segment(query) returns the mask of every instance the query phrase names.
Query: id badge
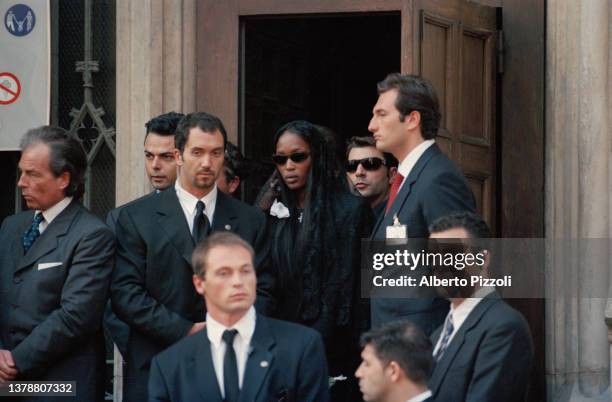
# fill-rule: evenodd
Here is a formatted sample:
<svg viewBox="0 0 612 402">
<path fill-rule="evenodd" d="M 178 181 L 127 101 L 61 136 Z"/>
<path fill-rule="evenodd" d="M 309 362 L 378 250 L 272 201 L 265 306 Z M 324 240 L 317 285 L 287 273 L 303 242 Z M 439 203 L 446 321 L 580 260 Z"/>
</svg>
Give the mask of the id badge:
<svg viewBox="0 0 612 402">
<path fill-rule="evenodd" d="M 393 224 L 386 227 L 386 239 L 407 239 L 407 229 L 406 225 L 401 224 L 396 214 L 393 218 Z"/>
</svg>

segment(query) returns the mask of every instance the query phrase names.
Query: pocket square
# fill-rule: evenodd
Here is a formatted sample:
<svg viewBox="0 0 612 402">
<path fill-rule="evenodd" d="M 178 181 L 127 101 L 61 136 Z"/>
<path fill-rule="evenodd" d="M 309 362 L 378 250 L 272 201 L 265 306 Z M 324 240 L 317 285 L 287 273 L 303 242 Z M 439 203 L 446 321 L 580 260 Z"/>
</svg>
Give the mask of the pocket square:
<svg viewBox="0 0 612 402">
<path fill-rule="evenodd" d="M 49 262 L 47 263 L 42 263 L 38 264 L 38 270 L 42 270 L 59 266 L 63 265 L 62 264 L 62 262 Z"/>
</svg>

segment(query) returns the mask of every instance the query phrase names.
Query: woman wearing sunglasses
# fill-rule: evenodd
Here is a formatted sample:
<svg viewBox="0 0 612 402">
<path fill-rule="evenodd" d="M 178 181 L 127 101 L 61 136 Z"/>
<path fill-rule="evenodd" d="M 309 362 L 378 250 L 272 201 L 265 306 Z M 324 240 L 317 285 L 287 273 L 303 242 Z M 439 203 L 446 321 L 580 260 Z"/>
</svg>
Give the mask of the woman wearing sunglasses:
<svg viewBox="0 0 612 402">
<path fill-rule="evenodd" d="M 338 163 L 333 147 L 323 134 L 311 123 L 304 121 L 293 121 L 280 128 L 275 135 L 273 160 L 276 166 L 276 171 L 262 192 L 259 205 L 268 215 L 268 233 L 270 244 L 270 262 L 277 276 L 274 296 L 276 304 L 275 317 L 309 326 L 319 331 L 325 342 L 331 376 L 343 375 L 352 380 L 358 361 L 358 338 L 363 322 L 357 322 L 355 307 L 359 300 L 360 239 L 369 236 L 372 222 L 372 211 L 366 201 L 350 193 L 344 175 L 338 175 Z M 351 401 L 349 380 L 348 380 L 332 386 L 333 400 Z"/>
</svg>

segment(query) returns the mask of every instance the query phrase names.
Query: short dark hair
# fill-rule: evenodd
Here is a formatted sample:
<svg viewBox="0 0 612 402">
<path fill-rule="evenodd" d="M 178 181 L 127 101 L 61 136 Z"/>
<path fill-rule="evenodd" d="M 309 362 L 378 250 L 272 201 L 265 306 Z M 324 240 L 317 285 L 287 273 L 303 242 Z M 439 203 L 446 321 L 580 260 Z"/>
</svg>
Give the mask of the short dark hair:
<svg viewBox="0 0 612 402">
<path fill-rule="evenodd" d="M 429 230 L 430 233 L 437 233 L 448 230 L 458 228 L 463 228 L 468 232 L 469 236 L 475 239 L 485 239 L 491 237 L 491 232 L 489 227 L 482 217 L 480 215 L 466 211 L 457 211 L 441 217 L 437 219 L 430 225 Z"/>
<path fill-rule="evenodd" d="M 379 95 L 391 90 L 397 90 L 397 97 L 395 102 L 395 106 L 400 113 L 400 120 L 403 121 L 407 115 L 414 111 L 418 111 L 421 117 L 421 132 L 424 139 L 432 139 L 436 137 L 440 124 L 441 116 L 438 98 L 432 84 L 427 80 L 421 77 L 414 75 L 402 75 L 398 73 L 391 73 L 384 80 L 378 83 L 377 90 Z"/>
<path fill-rule="evenodd" d="M 406 320 L 401 321 L 395 321 L 376 328 L 362 335 L 361 340 L 361 346 L 370 345 L 374 350 L 378 358 L 382 361 L 384 366 L 387 366 L 391 361 L 395 361 L 402 369 L 408 378 L 415 383 L 421 385 L 425 385 L 429 381 L 433 367 L 432 344 L 428 337 L 414 324 Z"/>
<path fill-rule="evenodd" d="M 177 127 L 180 120 L 184 117 L 184 113 L 179 113 L 172 111 L 155 117 L 151 119 L 145 124 L 146 132 L 145 138 L 149 133 L 154 133 L 163 136 L 174 136 Z"/>
<path fill-rule="evenodd" d="M 355 148 L 372 147 L 376 147 L 376 142 L 373 136 L 353 136 L 347 141 L 346 152 L 346 158 L 348 161 L 348 157 L 351 150 Z M 392 154 L 385 152 L 380 151 L 383 155 L 385 161 L 385 165 L 387 168 L 394 167 L 398 167 L 398 161 Z"/>
<path fill-rule="evenodd" d="M 82 196 L 84 192 L 84 177 L 87 167 L 87 156 L 80 142 L 76 137 L 62 128 L 54 126 L 43 126 L 29 130 L 23 137 L 20 143 L 20 147 L 22 152 L 30 147 L 40 143 L 47 145 L 49 148 L 49 167 L 52 173 L 55 177 L 59 177 L 63 172 L 68 172 L 70 176 L 70 181 L 68 185 L 64 190 L 64 195 L 68 197 L 72 196 L 78 198 Z"/>
<path fill-rule="evenodd" d="M 194 274 L 203 278 L 206 271 L 206 260 L 211 250 L 216 247 L 221 246 L 234 246 L 241 247 L 247 250 L 254 260 L 255 254 L 254 250 L 250 244 L 239 236 L 238 235 L 228 231 L 221 231 L 213 233 L 198 244 L 194 250 L 192 256 L 192 267 Z"/>
<path fill-rule="evenodd" d="M 193 112 L 195 113 L 190 113 L 184 116 L 179 122 L 175 132 L 175 145 L 182 154 L 189 137 L 189 133 L 191 129 L 197 127 L 207 133 L 213 133 L 218 129 L 221 133 L 223 138 L 224 146 L 225 147 L 227 143 L 227 133 L 221 120 L 217 117 L 211 114 L 204 112 Z"/>
<path fill-rule="evenodd" d="M 228 141 L 226 144 L 224 159 L 224 168 L 227 180 L 230 181 L 234 178 L 237 177 L 242 181 L 246 179 L 248 175 L 248 171 L 247 162 L 237 146 L 232 143 Z"/>
</svg>

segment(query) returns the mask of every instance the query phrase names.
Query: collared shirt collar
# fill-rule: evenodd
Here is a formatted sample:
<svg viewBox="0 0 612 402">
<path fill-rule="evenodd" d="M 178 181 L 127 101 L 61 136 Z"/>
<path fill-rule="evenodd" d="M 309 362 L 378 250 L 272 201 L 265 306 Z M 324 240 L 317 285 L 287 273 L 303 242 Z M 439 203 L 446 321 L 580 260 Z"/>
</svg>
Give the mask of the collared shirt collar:
<svg viewBox="0 0 612 402">
<path fill-rule="evenodd" d="M 222 341 L 223 332 L 228 329 L 236 329 L 244 344 L 249 345 L 255 329 L 256 315 L 254 307 L 252 305 L 244 316 L 230 328 L 224 326 L 213 318 L 207 312 L 206 319 L 207 336 L 210 342 L 217 348 L 219 347 Z"/>
<path fill-rule="evenodd" d="M 205 205 L 205 213 L 208 218 L 212 226 L 218 191 L 216 183 L 212 190 L 206 195 L 203 198 L 199 199 L 195 196 L 180 186 L 180 178 L 176 180 L 175 187 L 178 198 L 191 230 L 192 229 L 193 219 L 196 213 L 196 203 L 201 200 Z"/>
<path fill-rule="evenodd" d="M 486 296 L 494 291 L 496 287 L 481 287 L 473 295 L 474 297 L 464 299 L 456 308 L 451 304 L 449 315 L 452 314 L 453 331 L 450 336 L 448 342 L 452 340 L 463 324 L 469 315 L 483 299 Z M 443 336 L 440 336 L 434 348 L 434 355 L 439 348 Z M 444 326 L 442 330 L 444 332 Z"/>
<path fill-rule="evenodd" d="M 62 211 L 70 204 L 74 197 L 66 197 L 51 207 L 44 211 L 36 210 L 35 214 L 41 212 L 43 216 L 44 220 L 40 223 L 39 228 L 40 235 Z"/>
<path fill-rule="evenodd" d="M 405 402 L 420 402 L 424 401 L 432 396 L 432 392 L 429 389 L 424 392 L 420 394 L 415 396 Z"/>
<path fill-rule="evenodd" d="M 417 162 L 426 150 L 435 143 L 435 140 L 431 139 L 430 140 L 426 140 L 413 149 L 400 163 L 398 167 L 398 172 L 406 179 Z M 400 187 L 402 187 L 403 181 Z"/>
</svg>

